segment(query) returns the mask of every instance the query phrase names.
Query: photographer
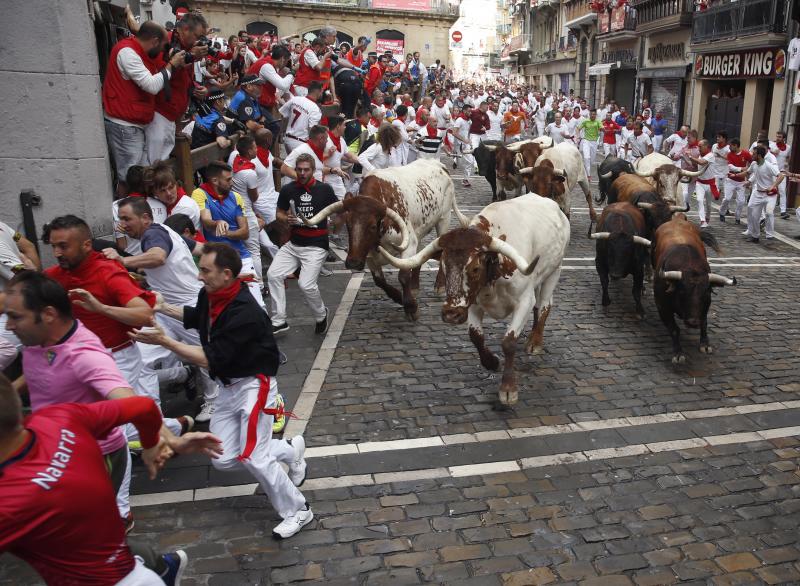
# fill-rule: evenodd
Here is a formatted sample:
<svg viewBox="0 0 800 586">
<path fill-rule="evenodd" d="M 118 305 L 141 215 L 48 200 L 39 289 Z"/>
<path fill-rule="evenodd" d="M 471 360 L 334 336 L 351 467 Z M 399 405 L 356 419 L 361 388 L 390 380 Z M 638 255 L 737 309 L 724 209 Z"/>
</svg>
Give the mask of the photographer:
<svg viewBox="0 0 800 586">
<path fill-rule="evenodd" d="M 267 120 L 265 125 L 275 135 L 279 135 L 278 112 L 278 99 L 286 97 L 294 81 L 294 77 L 289 68 L 291 61 L 291 55 L 286 46 L 277 44 L 273 47 L 270 56 L 264 56 L 254 63 L 248 71 L 248 74 L 258 75 L 263 84 L 258 102 Z"/>
<path fill-rule="evenodd" d="M 181 51 L 185 52 L 183 64 L 173 71 L 168 84 L 156 97 L 154 118 L 145 129 L 148 159 L 151 162 L 168 159 L 174 147 L 175 139 L 176 121 L 182 117 L 187 110 L 191 92 L 195 90 L 192 83 L 192 70 L 190 64 L 205 57 L 209 51 L 208 43 L 204 41 L 207 27 L 207 23 L 203 16 L 196 13 L 188 12 L 177 22 L 174 30 L 168 34 L 168 45 L 164 55 L 165 61 L 170 59 L 172 55 Z"/>
<path fill-rule="evenodd" d="M 329 59 L 334 52 L 328 50 L 321 37 L 317 37 L 311 42 L 311 46 L 304 49 L 300 56 L 298 67 L 295 79 L 295 94 L 298 96 L 307 96 L 309 84 L 313 81 L 318 81 L 323 82 L 321 72 L 325 65 L 325 61 Z"/>
</svg>

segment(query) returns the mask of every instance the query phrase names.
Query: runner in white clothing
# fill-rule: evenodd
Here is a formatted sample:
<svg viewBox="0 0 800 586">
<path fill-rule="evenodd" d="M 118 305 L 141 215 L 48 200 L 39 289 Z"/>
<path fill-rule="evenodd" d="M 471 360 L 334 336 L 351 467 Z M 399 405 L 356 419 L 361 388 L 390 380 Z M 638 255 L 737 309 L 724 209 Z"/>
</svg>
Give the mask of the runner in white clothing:
<svg viewBox="0 0 800 586">
<path fill-rule="evenodd" d="M 562 122 L 562 116 L 560 112 L 555 112 L 555 121 L 547 126 L 544 131 L 545 135 L 551 137 L 554 145 L 559 144 L 566 141 L 570 135 L 568 125 Z"/>
<path fill-rule="evenodd" d="M 711 150 L 713 157 L 711 165 L 712 172 L 716 181 L 717 187 L 720 194 L 724 195 L 724 190 L 728 172 L 728 161 L 727 157 L 730 152 L 730 148 L 727 142 L 728 136 L 725 131 L 719 131 L 716 136 L 716 142 L 712 145 Z"/>
<path fill-rule="evenodd" d="M 716 201 L 720 196 L 716 183 L 715 169 L 713 165 L 715 156 L 712 151 L 710 143 L 705 138 L 699 141 L 698 146 L 700 157 L 698 158 L 686 155 L 702 172 L 696 179 L 694 194 L 698 204 L 698 211 L 700 223 L 700 228 L 707 228 L 710 217 L 711 209 L 711 197 L 713 196 Z"/>
<path fill-rule="evenodd" d="M 490 122 L 490 127 L 486 134 L 486 140 L 492 140 L 503 141 L 503 135 L 501 126 L 503 117 L 498 113 L 499 105 L 496 100 L 489 100 L 489 108 L 487 112 Z"/>
<path fill-rule="evenodd" d="M 327 149 L 328 141 L 328 130 L 326 126 L 316 125 L 310 129 L 308 141 L 299 145 L 285 158 L 281 167 L 281 173 L 284 177 L 283 182 L 283 186 L 297 178 L 295 168 L 298 157 L 302 154 L 308 154 L 315 160 L 314 179 L 321 182 L 323 181 L 323 177 L 329 173 L 330 169 L 325 163 L 327 159 L 332 153 L 332 147 Z"/>
<path fill-rule="evenodd" d="M 401 156 L 398 149 L 401 139 L 400 134 L 397 128 L 393 126 L 384 124 L 377 135 L 377 140 L 374 144 L 358 155 L 358 162 L 361 164 L 364 174 L 377 169 L 381 169 L 392 167 L 401 166 Z"/>
<path fill-rule="evenodd" d="M 788 171 L 788 166 L 789 158 L 791 151 L 791 145 L 786 143 L 786 133 L 779 130 L 776 134 L 776 139 L 774 143 L 774 147 L 771 147 L 770 151 L 775 157 L 777 161 L 777 166 L 780 171 Z M 781 181 L 778 186 L 779 201 L 781 217 L 783 219 L 789 219 L 789 215 L 787 211 L 787 194 L 786 189 L 787 185 L 787 181 Z"/>
<path fill-rule="evenodd" d="M 776 164 L 766 160 L 767 152 L 766 147 L 758 145 L 754 150 L 754 160 L 747 170 L 748 180 L 752 185 L 752 190 L 748 206 L 748 229 L 742 234 L 748 236 L 748 242 L 758 243 L 760 236 L 760 222 L 762 213 L 766 213 L 766 223 L 765 230 L 767 239 L 774 239 L 774 209 L 778 191 L 773 187 L 776 182 L 780 172 Z"/>
<path fill-rule="evenodd" d="M 346 142 L 343 137 L 345 129 L 345 119 L 342 115 L 329 118 L 329 128 L 326 152 L 330 152 L 329 156 L 326 160 L 327 165 L 332 171 L 324 177 L 324 182 L 331 185 L 338 199 L 342 200 L 346 194 L 345 180 L 349 182 L 349 177 L 346 172 L 342 169 L 342 162 L 353 164 L 357 163 L 358 159 L 356 155 L 348 150 Z"/>
<path fill-rule="evenodd" d="M 294 96 L 282 106 L 279 111 L 283 117 L 288 119 L 286 130 L 283 141 L 288 153 L 308 140 L 310 128 L 320 123 L 322 117 L 322 113 L 317 103 L 322 93 L 322 84 L 317 81 L 311 81 L 308 87 L 308 94 L 304 96 Z"/>
</svg>

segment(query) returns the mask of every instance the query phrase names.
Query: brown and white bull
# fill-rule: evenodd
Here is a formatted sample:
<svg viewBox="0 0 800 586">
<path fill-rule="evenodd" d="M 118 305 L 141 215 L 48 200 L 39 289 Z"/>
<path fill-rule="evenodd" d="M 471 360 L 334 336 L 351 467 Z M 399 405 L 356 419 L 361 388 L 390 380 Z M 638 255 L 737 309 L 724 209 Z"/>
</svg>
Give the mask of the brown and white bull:
<svg viewBox="0 0 800 586">
<path fill-rule="evenodd" d="M 439 237 L 414 256 L 406 259 L 396 258 L 381 250 L 391 263 L 404 271 L 418 267 L 431 257 L 438 257 L 445 286 L 446 299 L 442 308 L 442 321 L 451 324 L 462 324 L 468 321 L 470 338 L 478 351 L 482 365 L 489 370 L 499 370 L 500 360 L 486 345 L 482 324 L 485 313 L 495 319 L 511 319 L 501 345 L 505 359 L 499 398 L 500 406 L 514 405 L 518 398 L 518 389 L 513 366 L 517 341 L 526 325 L 533 308 L 534 324 L 525 348 L 532 354 L 542 353 L 544 328 L 553 303 L 553 295 L 559 279 L 562 261 L 570 238 L 570 223 L 552 200 L 533 194 L 528 194 L 510 200 L 490 204 L 471 220 L 468 227 L 457 228 Z"/>
<path fill-rule="evenodd" d="M 583 191 L 588 205 L 592 222 L 596 221 L 596 215 L 582 156 L 577 147 L 570 143 L 561 143 L 542 152 L 533 166 L 520 169 L 519 173 L 523 178 L 530 191 L 551 199 L 557 202 L 563 213 L 569 218 L 570 214 L 570 194 L 575 185 L 579 185 Z"/>
<path fill-rule="evenodd" d="M 400 270 L 399 277 L 402 291 L 388 284 L 382 268 L 387 262 L 378 252 L 379 245 L 392 250 L 402 258 L 413 256 L 423 238 L 434 229 L 439 236 L 449 229 L 451 211 L 455 212 L 461 224 L 465 226 L 468 220 L 458 209 L 452 180 L 442 164 L 434 160 L 419 159 L 405 166 L 378 170 L 365 176 L 361 183 L 358 195 L 346 197 L 343 201 L 332 204 L 311 218 L 302 220 L 308 225 L 314 225 L 333 214 L 339 214 L 348 229 L 349 243 L 345 265 L 348 269 L 360 271 L 368 267 L 376 284 L 395 302 L 402 305 L 408 319 L 415 320 L 419 317 L 416 296 L 419 285 L 419 266 L 412 270 Z"/>
<path fill-rule="evenodd" d="M 640 159 L 634 168 L 637 176 L 647 178 L 656 189 L 659 196 L 670 204 L 685 206 L 686 202 L 681 183 L 682 178 L 690 179 L 699 176 L 703 171 L 694 172 L 681 169 L 668 157 L 659 153 L 652 153 Z"/>
<path fill-rule="evenodd" d="M 700 329 L 700 352 L 708 354 L 713 353 L 707 335 L 707 316 L 711 301 L 712 286 L 736 285 L 736 280 L 712 273 L 708 263 L 704 242 L 719 252 L 715 237 L 706 231 L 702 231 L 694 224 L 688 221 L 684 214 L 679 214 L 657 228 L 652 247 L 652 260 L 655 277 L 653 284 L 655 302 L 661 319 L 669 331 L 673 345 L 673 364 L 686 362 L 680 342 L 680 330 L 673 316 L 678 315 L 688 327 Z"/>
<path fill-rule="evenodd" d="M 504 200 L 510 192 L 515 197 L 519 196 L 524 185 L 523 178 L 518 174 L 521 168 L 533 165 L 543 151 L 553 146 L 552 139 L 547 136 L 534 139 L 515 142 L 508 145 L 486 145 L 486 148 L 494 153 L 496 181 L 500 188 L 497 199 Z"/>
</svg>

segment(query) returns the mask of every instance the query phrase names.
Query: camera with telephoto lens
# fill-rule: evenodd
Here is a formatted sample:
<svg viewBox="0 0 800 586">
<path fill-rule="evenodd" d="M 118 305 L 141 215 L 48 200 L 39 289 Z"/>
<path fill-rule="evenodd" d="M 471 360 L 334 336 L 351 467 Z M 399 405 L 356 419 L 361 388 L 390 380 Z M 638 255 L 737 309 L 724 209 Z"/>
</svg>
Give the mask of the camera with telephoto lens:
<svg viewBox="0 0 800 586">
<path fill-rule="evenodd" d="M 195 46 L 206 46 L 208 49 L 208 55 L 212 57 L 216 57 L 219 53 L 219 49 L 212 40 L 205 36 L 199 38 Z"/>
</svg>

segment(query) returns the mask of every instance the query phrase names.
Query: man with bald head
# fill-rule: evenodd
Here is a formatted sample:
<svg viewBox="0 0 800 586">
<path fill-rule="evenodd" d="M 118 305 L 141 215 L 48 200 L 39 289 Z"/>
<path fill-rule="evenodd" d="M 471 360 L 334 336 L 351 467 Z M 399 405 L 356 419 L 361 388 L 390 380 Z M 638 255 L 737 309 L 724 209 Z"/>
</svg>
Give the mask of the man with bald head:
<svg viewBox="0 0 800 586">
<path fill-rule="evenodd" d="M 185 65 L 185 50 L 173 51 L 165 65 L 162 56 L 168 44 L 167 32 L 163 27 L 152 21 L 147 21 L 141 25 L 135 36 L 124 39 L 116 44 L 111 52 L 102 91 L 105 131 L 118 177 L 124 178 L 130 166 L 147 163 L 145 127 L 153 121 L 156 107 L 156 96 L 169 82 L 174 70 Z"/>
</svg>

